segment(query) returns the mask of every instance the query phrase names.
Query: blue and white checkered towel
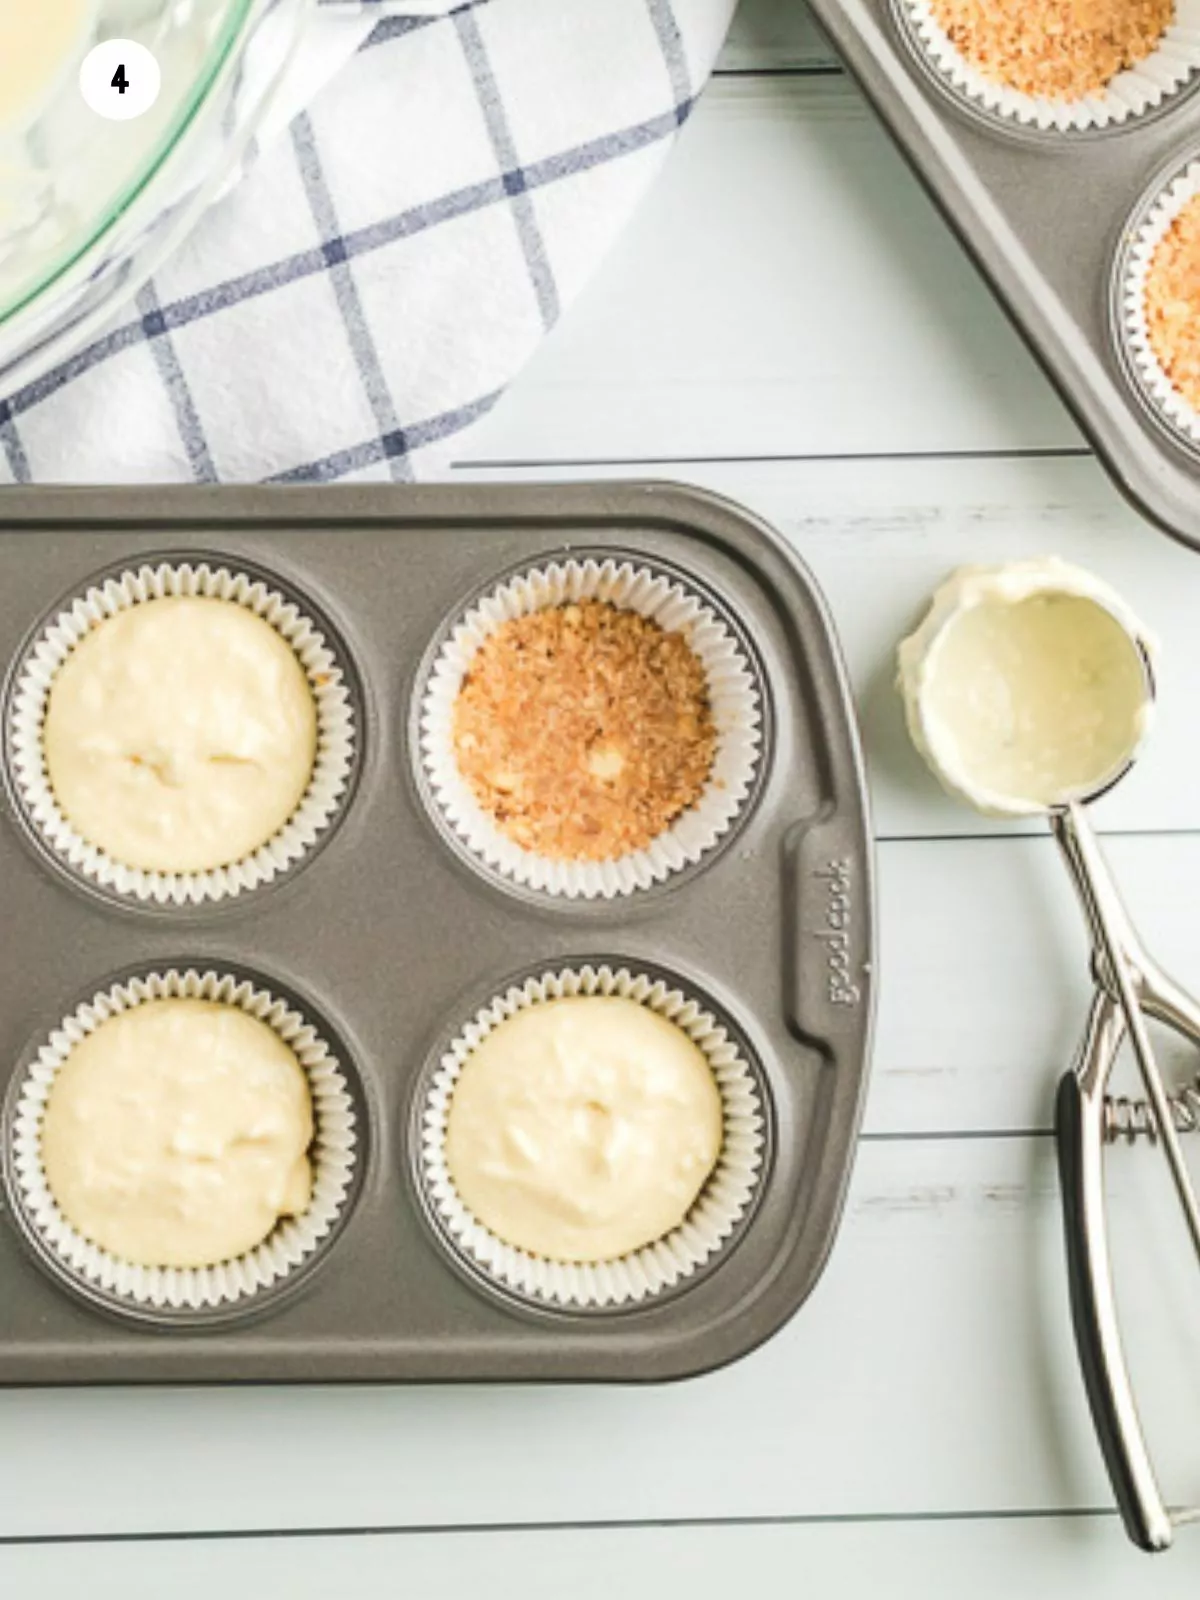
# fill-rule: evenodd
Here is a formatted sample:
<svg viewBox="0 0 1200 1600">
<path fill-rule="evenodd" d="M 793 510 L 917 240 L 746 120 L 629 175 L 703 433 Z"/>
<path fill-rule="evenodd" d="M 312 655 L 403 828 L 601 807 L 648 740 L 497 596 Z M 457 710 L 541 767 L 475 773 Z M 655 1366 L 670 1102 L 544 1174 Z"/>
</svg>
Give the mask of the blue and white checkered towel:
<svg viewBox="0 0 1200 1600">
<path fill-rule="evenodd" d="M 405 480 L 433 475 L 461 448 L 460 431 L 485 413 L 573 298 L 649 186 L 719 50 L 735 0 L 475 0 L 440 16 L 371 18 L 369 2 L 358 12 L 330 5 L 292 88 L 306 98 L 328 62 L 346 60 L 332 80 L 262 148 L 254 168 L 210 213 L 116 327 L 55 373 L 0 401 L 0 479 L 41 482 Z M 412 0 L 410 12 L 446 11 L 444 0 Z"/>
</svg>

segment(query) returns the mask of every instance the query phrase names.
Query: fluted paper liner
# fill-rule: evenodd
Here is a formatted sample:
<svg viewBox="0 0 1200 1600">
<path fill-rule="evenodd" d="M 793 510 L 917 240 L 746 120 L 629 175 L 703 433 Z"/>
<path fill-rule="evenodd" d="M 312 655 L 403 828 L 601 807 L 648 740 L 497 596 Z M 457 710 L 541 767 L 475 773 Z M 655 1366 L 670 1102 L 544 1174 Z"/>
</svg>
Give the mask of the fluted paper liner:
<svg viewBox="0 0 1200 1600">
<path fill-rule="evenodd" d="M 905 33 L 939 78 L 969 106 L 1014 125 L 1050 134 L 1083 132 L 1121 126 L 1157 108 L 1188 83 L 1200 67 L 1200 0 L 1176 0 L 1174 19 L 1153 52 L 1135 66 L 1117 73 L 1101 91 L 1074 102 L 1027 94 L 987 77 L 959 51 L 935 16 L 930 0 L 893 0 Z"/>
<path fill-rule="evenodd" d="M 242 1301 L 275 1284 L 313 1256 L 333 1229 L 348 1197 L 357 1154 L 356 1119 L 351 1095 L 341 1066 L 312 1024 L 289 1004 L 246 980 L 226 973 L 169 970 L 112 984 L 69 1015 L 50 1035 L 25 1075 L 12 1124 L 12 1167 L 17 1193 L 12 1197 L 67 1275 L 138 1307 L 202 1310 Z M 314 1137 L 310 1152 L 313 1174 L 312 1201 L 301 1217 L 284 1217 L 266 1239 L 247 1254 L 203 1268 L 145 1267 L 126 1262 L 83 1237 L 62 1214 L 48 1185 L 41 1154 L 43 1120 L 54 1080 L 74 1048 L 108 1019 L 148 1001 L 170 998 L 202 999 L 235 1006 L 270 1026 L 294 1053 L 307 1078 L 313 1106 Z"/>
<path fill-rule="evenodd" d="M 1121 271 L 1119 316 L 1120 332 L 1135 375 L 1145 395 L 1165 423 L 1178 431 L 1191 446 L 1200 446 L 1200 414 L 1179 392 L 1159 361 L 1151 343 L 1146 308 L 1147 281 L 1157 249 L 1183 208 L 1200 192 L 1200 161 L 1192 161 L 1155 199 L 1127 249 Z"/>
<path fill-rule="evenodd" d="M 569 560 L 531 567 L 503 583 L 468 608 L 437 655 L 423 687 L 420 714 L 420 756 L 432 796 L 458 838 L 482 863 L 517 885 L 568 898 L 610 899 L 647 888 L 700 860 L 725 835 L 738 816 L 754 782 L 762 744 L 761 696 L 756 672 L 731 628 L 681 578 L 624 560 Z M 453 709 L 470 663 L 485 640 L 511 619 L 583 600 L 596 600 L 638 613 L 670 632 L 681 632 L 704 669 L 717 740 L 712 769 L 698 801 L 644 849 L 602 862 L 549 859 L 514 842 L 480 804 L 459 770 L 453 738 Z"/>
<path fill-rule="evenodd" d="M 348 785 L 354 759 L 356 735 L 353 704 L 343 667 L 333 647 L 302 609 L 263 580 L 221 565 L 173 563 L 143 566 L 97 582 L 66 605 L 37 638 L 23 663 L 8 706 L 11 776 L 34 829 L 57 861 L 103 890 L 134 901 L 176 906 L 222 901 L 265 885 L 300 861 L 336 817 Z M 103 621 L 135 605 L 165 597 L 207 597 L 240 604 L 270 624 L 294 650 L 315 701 L 317 719 L 316 755 L 309 785 L 289 821 L 258 849 L 232 864 L 204 872 L 161 872 L 127 866 L 83 838 L 64 815 L 50 785 L 42 734 L 54 676 L 80 641 Z"/>
<path fill-rule="evenodd" d="M 756 1075 L 727 1030 L 699 1001 L 665 981 L 619 968 L 586 966 L 546 972 L 500 994 L 474 1016 L 441 1057 L 426 1094 L 421 1119 L 420 1170 L 427 1196 L 449 1239 L 465 1258 L 500 1287 L 536 1302 L 562 1307 L 602 1308 L 643 1302 L 691 1278 L 718 1256 L 749 1208 L 762 1175 L 765 1150 L 764 1112 Z M 558 998 L 596 995 L 628 998 L 645 1005 L 679 1027 L 704 1054 L 719 1089 L 723 1111 L 723 1139 L 717 1164 L 685 1220 L 668 1235 L 621 1259 L 589 1263 L 564 1263 L 540 1258 L 502 1241 L 477 1219 L 458 1194 L 446 1162 L 446 1139 L 450 1106 L 458 1078 L 469 1056 L 497 1026 L 524 1008 Z"/>
</svg>

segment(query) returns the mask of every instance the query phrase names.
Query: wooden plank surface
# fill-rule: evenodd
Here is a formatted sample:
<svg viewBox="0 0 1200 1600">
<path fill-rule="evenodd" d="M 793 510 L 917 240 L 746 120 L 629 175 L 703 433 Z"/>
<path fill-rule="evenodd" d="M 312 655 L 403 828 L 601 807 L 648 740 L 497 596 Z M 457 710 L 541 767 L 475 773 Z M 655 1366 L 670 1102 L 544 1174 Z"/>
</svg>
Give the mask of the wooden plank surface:
<svg viewBox="0 0 1200 1600">
<path fill-rule="evenodd" d="M 473 460 L 607 461 L 982 451 L 1080 447 L 1074 425 L 850 82 L 841 76 L 770 74 L 724 77 L 713 82 L 664 174 L 596 279 L 469 446 Z"/>
<path fill-rule="evenodd" d="M 728 1600 L 730 1594 L 848 1596 L 886 1594 L 889 1600 L 916 1600 L 965 1595 L 974 1600 L 1012 1600 L 1015 1595 L 1070 1600 L 1193 1600 L 1196 1580 L 1194 1564 L 1171 1558 L 1149 1564 L 1125 1545 L 1112 1517 L 779 1526 L 669 1527 L 285 1540 L 209 1541 L 187 1544 L 87 1545 L 0 1552 L 0 1575 L 15 1595 L 43 1600 L 208 1600 L 212 1594 L 273 1597 L 285 1588 L 289 1600 L 321 1600 L 353 1594 L 354 1600 L 395 1600 L 397 1594 L 427 1600 L 459 1600 L 465 1596 L 521 1597 L 528 1600 L 610 1600 L 613 1595 L 688 1596 L 690 1600 Z"/>
<path fill-rule="evenodd" d="M 0 1427 L 20 1444 L 19 1471 L 6 1464 L 0 1536 L 201 1530 L 442 1526 L 778 1516 L 915 1515 L 1103 1508 L 1111 1503 L 1088 1420 L 1069 1332 L 1051 1141 L 1033 1138 L 867 1140 L 861 1147 L 840 1245 L 811 1303 L 781 1334 L 744 1362 L 700 1380 L 657 1388 L 463 1388 L 32 1392 L 0 1396 Z M 1188 1260 L 1160 1159 L 1141 1149 L 1113 1162 L 1112 1205 L 1129 1340 L 1148 1426 L 1173 1495 L 1200 1497 L 1195 1428 L 1182 1423 L 1200 1407 L 1200 1369 L 1193 1356 L 1200 1278 Z"/>
<path fill-rule="evenodd" d="M 720 70 L 724 72 L 809 71 L 830 70 L 836 58 L 831 47 L 801 0 L 743 0 L 721 58 Z"/>
</svg>

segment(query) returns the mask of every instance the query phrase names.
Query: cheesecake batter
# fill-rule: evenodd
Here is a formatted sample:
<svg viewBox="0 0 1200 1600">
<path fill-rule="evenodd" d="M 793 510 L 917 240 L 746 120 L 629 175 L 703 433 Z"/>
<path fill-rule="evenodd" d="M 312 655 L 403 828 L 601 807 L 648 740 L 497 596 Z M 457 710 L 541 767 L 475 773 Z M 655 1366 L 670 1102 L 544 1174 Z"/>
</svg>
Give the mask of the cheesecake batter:
<svg viewBox="0 0 1200 1600">
<path fill-rule="evenodd" d="M 104 1022 L 69 1054 L 51 1087 L 42 1132 L 42 1157 L 48 1184 L 61 1211 L 78 1233 L 119 1258 L 142 1266 L 203 1268 L 236 1257 L 258 1245 L 284 1216 L 301 1214 L 311 1201 L 309 1150 L 314 1132 L 311 1099 L 306 1076 L 292 1051 L 269 1026 L 234 1006 L 192 999 L 166 999 L 143 1003 Z"/>
<path fill-rule="evenodd" d="M 722 1143 L 723 1115 L 719 1089 L 704 1055 L 678 1026 L 633 1000 L 616 997 L 573 997 L 537 1004 L 517 1013 L 487 1036 L 465 1063 L 451 1101 L 446 1135 L 449 1172 L 466 1206 L 499 1239 L 551 1261 L 590 1262 L 618 1259 L 666 1235 L 684 1220 L 717 1162 Z"/>
<path fill-rule="evenodd" d="M 901 646 L 901 683 L 913 737 L 947 787 L 980 809 L 1004 815 L 1036 813 L 1095 792 L 1121 771 L 1144 737 L 1152 703 L 1145 660 L 1137 642 L 1146 636 L 1117 595 L 1090 575 L 1061 561 L 1047 559 L 994 569 L 964 568 L 940 590 L 925 624 Z"/>
<path fill-rule="evenodd" d="M 140 603 L 100 623 L 68 657 L 51 684 L 43 735 L 48 776 L 60 808 L 76 832 L 115 861 L 132 868 L 171 872 L 208 871 L 237 861 L 264 845 L 288 821 L 307 789 L 316 756 L 317 710 L 303 669 L 289 643 L 267 622 L 236 602 L 179 596 Z"/>
<path fill-rule="evenodd" d="M 0 133 L 23 128 L 82 54 L 94 9 L 94 0 L 6 0 L 0 7 Z"/>
</svg>

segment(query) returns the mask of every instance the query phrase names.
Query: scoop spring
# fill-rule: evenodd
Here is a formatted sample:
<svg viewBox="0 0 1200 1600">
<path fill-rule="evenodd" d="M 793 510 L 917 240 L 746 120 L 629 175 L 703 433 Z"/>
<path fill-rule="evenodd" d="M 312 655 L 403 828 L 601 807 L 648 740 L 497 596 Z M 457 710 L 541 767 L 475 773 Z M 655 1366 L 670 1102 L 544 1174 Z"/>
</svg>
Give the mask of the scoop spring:
<svg viewBox="0 0 1200 1600">
<path fill-rule="evenodd" d="M 1122 1096 L 1107 1096 L 1104 1103 L 1104 1137 L 1109 1144 L 1123 1140 L 1131 1145 L 1144 1138 L 1157 1145 L 1159 1135 L 1155 1112 L 1147 1100 Z M 1178 1133 L 1200 1133 L 1200 1073 L 1192 1082 L 1168 1098 Z"/>
</svg>

